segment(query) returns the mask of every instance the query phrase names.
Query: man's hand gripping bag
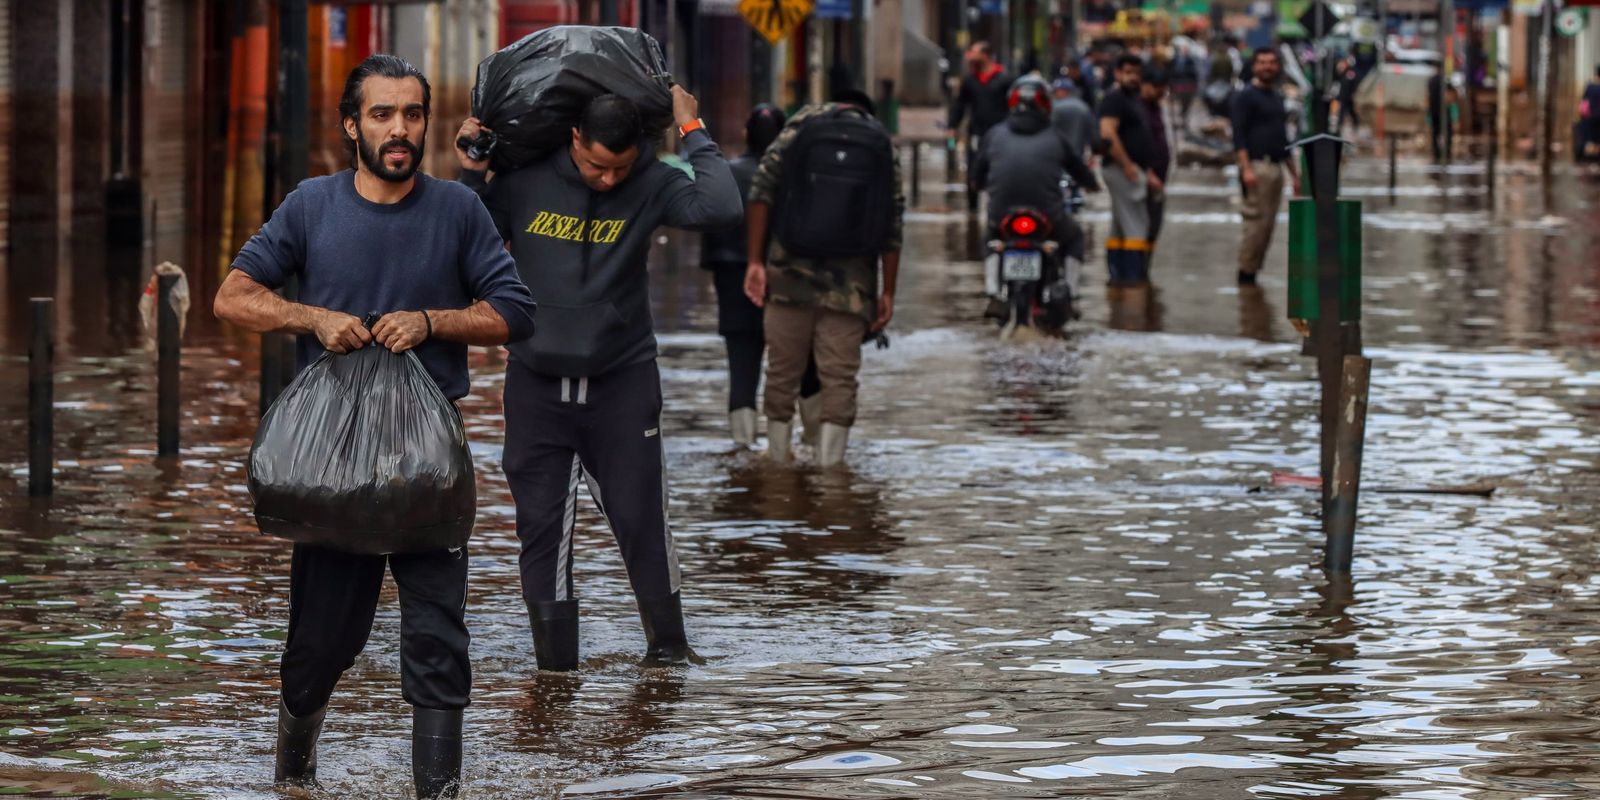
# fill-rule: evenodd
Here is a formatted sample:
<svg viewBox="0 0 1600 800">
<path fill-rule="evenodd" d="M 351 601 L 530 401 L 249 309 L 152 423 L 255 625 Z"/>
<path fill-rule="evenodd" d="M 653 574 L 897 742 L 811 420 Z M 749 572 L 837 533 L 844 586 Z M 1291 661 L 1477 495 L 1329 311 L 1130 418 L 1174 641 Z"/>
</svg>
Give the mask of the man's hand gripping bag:
<svg viewBox="0 0 1600 800">
<path fill-rule="evenodd" d="M 300 542 L 353 553 L 380 554 L 432 551 L 465 546 L 473 526 L 476 500 L 474 472 L 459 411 L 445 397 L 413 352 L 397 354 L 375 344 L 346 355 L 325 354 L 298 376 L 263 417 L 251 450 L 248 485 L 260 531 Z"/>
</svg>

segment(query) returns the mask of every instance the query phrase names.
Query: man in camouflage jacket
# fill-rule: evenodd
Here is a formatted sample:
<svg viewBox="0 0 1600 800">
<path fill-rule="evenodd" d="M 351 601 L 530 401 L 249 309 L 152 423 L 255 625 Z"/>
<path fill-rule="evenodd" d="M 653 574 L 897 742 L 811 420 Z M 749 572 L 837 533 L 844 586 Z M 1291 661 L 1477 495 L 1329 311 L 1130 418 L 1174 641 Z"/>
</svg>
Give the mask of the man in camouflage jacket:
<svg viewBox="0 0 1600 800">
<path fill-rule="evenodd" d="M 869 117 L 874 114 L 871 100 L 858 90 L 838 95 L 839 102 L 803 108 L 792 118 L 762 158 L 746 202 L 750 254 L 745 289 L 752 302 L 765 308 L 764 325 L 769 357 L 763 403 L 768 421 L 769 456 L 788 459 L 799 383 L 813 353 L 821 386 L 821 429 L 817 450 L 817 462 L 824 467 L 840 463 L 857 411 L 858 374 L 861 364 L 861 345 L 869 332 L 883 331 L 892 318 L 899 265 L 905 202 L 897 154 L 894 169 L 894 212 L 888 240 L 878 257 L 811 259 L 788 256 L 777 241 L 768 242 L 769 216 L 781 187 L 785 152 L 808 120 L 844 107 Z M 882 263 L 881 292 L 877 274 Z"/>
</svg>

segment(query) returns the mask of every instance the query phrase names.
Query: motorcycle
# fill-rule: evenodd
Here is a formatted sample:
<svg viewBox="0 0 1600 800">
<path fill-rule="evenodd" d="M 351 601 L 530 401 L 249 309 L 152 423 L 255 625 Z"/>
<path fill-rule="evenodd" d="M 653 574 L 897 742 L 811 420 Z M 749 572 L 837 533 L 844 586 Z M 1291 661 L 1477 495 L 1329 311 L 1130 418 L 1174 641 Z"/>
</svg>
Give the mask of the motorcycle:
<svg viewBox="0 0 1600 800">
<path fill-rule="evenodd" d="M 989 315 L 1001 326 L 1003 337 L 1010 338 L 1019 329 L 1030 328 L 1042 333 L 1056 333 L 1077 315 L 1074 304 L 1078 276 L 1076 259 L 1063 259 L 1058 243 L 1052 236 L 1052 225 L 1046 216 L 1031 208 L 1017 208 L 1009 211 L 1001 221 L 998 238 L 989 242 L 989 253 L 985 261 L 986 290 L 991 298 Z"/>
</svg>

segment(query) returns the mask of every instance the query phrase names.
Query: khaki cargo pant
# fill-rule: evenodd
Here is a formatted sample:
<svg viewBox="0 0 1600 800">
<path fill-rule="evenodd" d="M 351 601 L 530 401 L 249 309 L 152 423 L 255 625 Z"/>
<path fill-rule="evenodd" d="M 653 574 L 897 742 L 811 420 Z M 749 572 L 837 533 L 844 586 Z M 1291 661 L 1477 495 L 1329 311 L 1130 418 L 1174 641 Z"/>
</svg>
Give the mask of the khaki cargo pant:
<svg viewBox="0 0 1600 800">
<path fill-rule="evenodd" d="M 769 421 L 786 422 L 793 420 L 802 377 L 814 353 L 821 388 L 821 422 L 846 426 L 854 425 L 857 409 L 858 375 L 862 359 L 860 349 L 869 324 L 862 316 L 805 305 L 793 305 L 771 302 L 765 307 L 764 326 L 767 348 L 767 372 L 764 393 L 764 412 Z"/>
<path fill-rule="evenodd" d="M 1285 183 L 1285 171 L 1280 163 L 1264 160 L 1250 162 L 1258 180 L 1255 190 L 1244 190 L 1241 207 L 1241 214 L 1243 221 L 1243 237 L 1239 259 L 1239 271 L 1253 275 L 1261 269 L 1274 231 Z"/>
</svg>

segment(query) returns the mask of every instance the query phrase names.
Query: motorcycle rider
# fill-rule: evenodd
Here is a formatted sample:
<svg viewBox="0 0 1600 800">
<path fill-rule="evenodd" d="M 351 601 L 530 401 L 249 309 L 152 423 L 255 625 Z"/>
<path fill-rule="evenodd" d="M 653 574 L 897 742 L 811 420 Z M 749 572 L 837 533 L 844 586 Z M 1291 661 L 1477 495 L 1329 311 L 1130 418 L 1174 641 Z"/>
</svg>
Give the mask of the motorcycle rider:
<svg viewBox="0 0 1600 800">
<path fill-rule="evenodd" d="M 1063 170 L 1086 191 L 1098 191 L 1099 186 L 1092 171 L 1085 165 L 1078 147 L 1053 125 L 1051 92 L 1042 79 L 1029 76 L 1016 81 L 1008 96 L 1009 113 L 1004 123 L 991 128 L 980 145 L 974 171 L 975 180 L 988 194 L 988 224 L 991 239 L 997 237 L 1002 220 L 1014 209 L 1025 207 L 1038 211 L 1050 221 L 1052 236 L 1063 254 L 1063 280 L 1071 281 L 1078 273 L 1084 260 L 1084 239 L 1081 229 L 1068 213 L 1059 178 Z M 993 295 L 986 315 L 1004 320 L 1007 315 L 1004 301 Z M 997 274 L 989 280 L 991 288 L 999 283 Z"/>
</svg>

